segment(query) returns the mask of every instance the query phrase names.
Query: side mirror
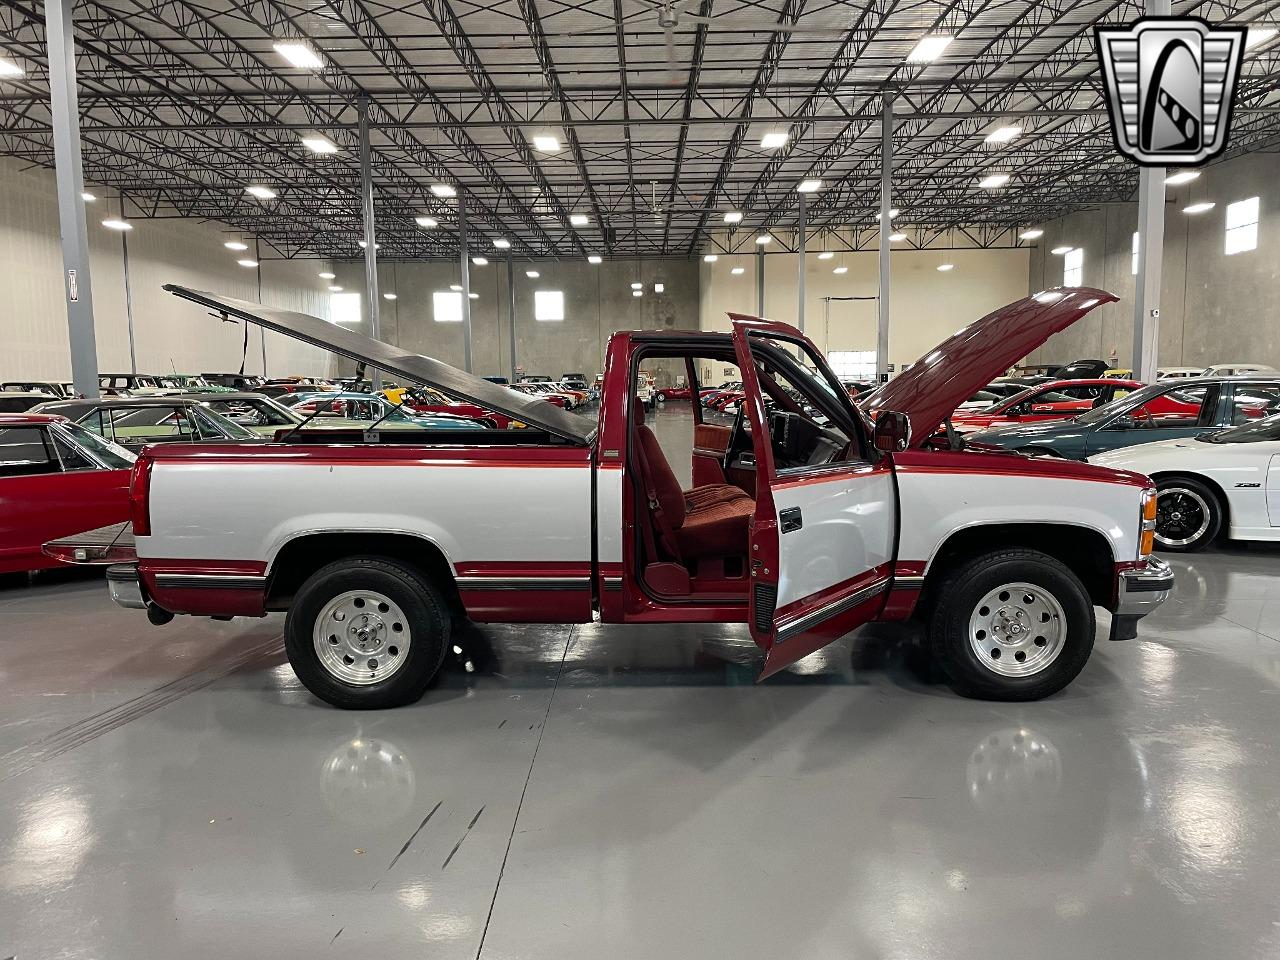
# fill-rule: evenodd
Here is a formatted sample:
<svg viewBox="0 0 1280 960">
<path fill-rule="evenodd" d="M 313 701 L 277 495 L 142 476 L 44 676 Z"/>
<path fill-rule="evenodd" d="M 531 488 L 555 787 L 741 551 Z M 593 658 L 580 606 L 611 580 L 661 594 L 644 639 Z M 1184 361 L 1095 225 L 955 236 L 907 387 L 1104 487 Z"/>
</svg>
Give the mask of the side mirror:
<svg viewBox="0 0 1280 960">
<path fill-rule="evenodd" d="M 898 452 L 908 448 L 911 438 L 911 424 L 907 414 L 895 411 L 887 410 L 878 414 L 873 433 L 873 442 L 876 449 L 888 453 Z"/>
</svg>

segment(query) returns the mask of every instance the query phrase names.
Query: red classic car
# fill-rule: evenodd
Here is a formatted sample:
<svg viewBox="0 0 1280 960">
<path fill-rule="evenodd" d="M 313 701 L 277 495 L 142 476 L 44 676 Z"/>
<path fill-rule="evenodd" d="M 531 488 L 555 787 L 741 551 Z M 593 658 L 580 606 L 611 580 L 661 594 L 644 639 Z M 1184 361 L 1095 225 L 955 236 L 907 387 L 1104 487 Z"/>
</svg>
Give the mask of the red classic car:
<svg viewBox="0 0 1280 960">
<path fill-rule="evenodd" d="M 450 414 L 492 421 L 497 429 L 509 429 L 512 425 L 512 419 L 507 415 L 486 409 L 474 404 L 456 401 L 439 391 L 428 387 L 415 387 L 405 391 L 403 395 L 403 405 L 415 412 L 437 414 Z"/>
<path fill-rule="evenodd" d="M 692 389 L 686 385 L 685 387 L 674 387 L 658 388 L 655 392 L 655 400 L 660 403 L 669 400 L 692 400 Z"/>
<path fill-rule="evenodd" d="M 1067 419 L 1138 389 L 1142 384 L 1138 381 L 1099 378 L 1083 380 L 1056 380 L 1034 386 L 1003 399 L 985 408 L 955 412 L 951 419 L 952 425 L 957 432 L 963 433 L 1019 423 Z M 1176 412 L 1171 409 L 1156 412 Z"/>
<path fill-rule="evenodd" d="M 43 543 L 89 529 L 126 521 L 129 517 L 128 494 L 130 471 L 135 460 L 132 454 L 60 416 L 33 414 L 0 415 L 0 574 L 61 566 L 59 561 L 41 553 Z"/>
</svg>

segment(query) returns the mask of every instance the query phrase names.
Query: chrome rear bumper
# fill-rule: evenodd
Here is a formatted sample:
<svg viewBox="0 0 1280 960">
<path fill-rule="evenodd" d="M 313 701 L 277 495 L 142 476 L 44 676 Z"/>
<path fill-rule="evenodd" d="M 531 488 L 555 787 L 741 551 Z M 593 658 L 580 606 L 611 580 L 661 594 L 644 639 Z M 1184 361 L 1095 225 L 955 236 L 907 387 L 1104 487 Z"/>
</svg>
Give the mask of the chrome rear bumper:
<svg viewBox="0 0 1280 960">
<path fill-rule="evenodd" d="M 136 566 L 132 564 L 116 564 L 107 568 L 106 575 L 112 601 L 120 606 L 131 609 L 147 609 L 148 605 L 143 595 Z"/>
</svg>

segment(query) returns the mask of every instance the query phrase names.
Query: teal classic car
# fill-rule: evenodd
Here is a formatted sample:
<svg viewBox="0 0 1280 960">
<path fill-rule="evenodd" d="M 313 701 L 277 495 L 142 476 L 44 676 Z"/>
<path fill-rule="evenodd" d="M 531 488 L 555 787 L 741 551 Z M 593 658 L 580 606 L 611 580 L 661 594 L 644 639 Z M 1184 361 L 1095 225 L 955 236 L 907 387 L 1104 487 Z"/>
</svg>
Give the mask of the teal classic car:
<svg viewBox="0 0 1280 960">
<path fill-rule="evenodd" d="M 1280 409 L 1280 376 L 1206 378 L 1157 382 L 1093 409 L 1072 420 L 1021 424 L 971 433 L 966 437 L 966 445 L 991 445 L 1024 452 L 1080 460 L 1102 452 L 1160 440 L 1190 437 L 1255 420 Z"/>
<path fill-rule="evenodd" d="M 314 416 L 308 427 L 356 426 L 367 427 L 378 421 L 381 428 L 420 429 L 470 429 L 493 428 L 493 420 L 434 413 L 417 413 L 405 407 L 395 405 L 382 397 L 364 393 L 343 391 L 324 391 L 305 393 L 301 392 L 279 397 L 279 403 L 304 419 Z"/>
</svg>

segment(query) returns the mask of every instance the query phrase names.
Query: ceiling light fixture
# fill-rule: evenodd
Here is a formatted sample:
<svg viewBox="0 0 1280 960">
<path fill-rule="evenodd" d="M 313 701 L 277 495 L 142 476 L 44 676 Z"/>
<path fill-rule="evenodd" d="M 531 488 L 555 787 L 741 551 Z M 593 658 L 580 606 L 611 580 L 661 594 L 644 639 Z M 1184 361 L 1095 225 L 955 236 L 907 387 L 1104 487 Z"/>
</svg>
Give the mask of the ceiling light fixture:
<svg viewBox="0 0 1280 960">
<path fill-rule="evenodd" d="M 710 263 L 717 262 L 718 258 L 718 254 L 706 254 L 703 258 L 703 262 Z"/>
<path fill-rule="evenodd" d="M 1063 245 L 1052 248 L 1050 252 L 1054 255 L 1060 256 L 1064 255 L 1074 249 L 1074 247 L 1067 245 Z"/>
<path fill-rule="evenodd" d="M 806 179 L 799 184 L 796 189 L 798 193 L 815 193 L 822 188 L 822 181 L 818 179 Z"/>
<path fill-rule="evenodd" d="M 273 190 L 265 186 L 259 185 L 250 185 L 245 188 L 245 192 L 258 199 L 263 200 L 271 200 L 277 198 L 277 193 Z"/>
<path fill-rule="evenodd" d="M 589 255 L 587 259 L 590 264 L 594 265 L 598 265 L 602 263 L 602 257 L 598 255 Z"/>
<path fill-rule="evenodd" d="M 393 301 L 398 299 L 397 295 L 393 292 L 388 292 L 383 294 L 383 298 L 389 301 Z"/>
<path fill-rule="evenodd" d="M 899 215 L 900 211 L 898 208 L 890 208 L 890 218 L 891 220 L 895 218 Z M 881 215 L 878 211 L 875 217 L 877 221 L 881 221 Z"/>
<path fill-rule="evenodd" d="M 951 35 L 943 34 L 931 34 L 921 38 L 906 56 L 906 61 L 912 63 L 922 63 L 936 61 L 955 38 Z"/>
<path fill-rule="evenodd" d="M 571 214 L 569 218 L 570 225 L 574 227 L 583 227 L 588 225 L 589 219 L 587 215 L 583 214 Z"/>
<path fill-rule="evenodd" d="M 940 272 L 948 272 L 954 269 L 954 265 L 950 263 L 944 263 L 938 265 L 936 269 Z"/>
<path fill-rule="evenodd" d="M 1008 184 L 1011 178 L 1009 174 L 1005 173 L 993 173 L 984 177 L 978 181 L 978 187 L 985 189 L 995 189 L 1000 188 Z"/>
<path fill-rule="evenodd" d="M 420 227 L 426 229 L 434 228 L 438 226 L 438 222 L 435 218 L 428 216 L 419 216 L 415 218 L 415 223 Z"/>
<path fill-rule="evenodd" d="M 1200 176 L 1199 171 L 1193 170 L 1184 170 L 1167 176 L 1163 182 L 1167 185 L 1179 185 L 1194 181 Z"/>
<path fill-rule="evenodd" d="M 255 268 L 259 266 L 258 261 L 251 259 L 240 259 L 236 261 L 241 267 L 250 268 Z"/>
<path fill-rule="evenodd" d="M 737 224 L 741 222 L 743 218 L 742 212 L 738 211 L 727 211 L 723 217 L 723 222 L 727 224 Z"/>
<path fill-rule="evenodd" d="M 324 59 L 308 42 L 296 40 L 289 41 L 278 41 L 273 45 L 274 49 L 290 63 L 295 68 L 307 70 L 321 70 L 324 66 Z"/>
<path fill-rule="evenodd" d="M 336 285 L 330 285 L 328 288 L 330 292 L 334 293 L 338 293 L 343 292 L 344 287 Z"/>
<path fill-rule="evenodd" d="M 18 77 L 25 75 L 25 70 L 13 62 L 0 57 L 0 77 Z"/>
<path fill-rule="evenodd" d="M 327 272 L 321 272 L 317 275 L 322 279 L 329 280 L 335 279 L 335 274 L 331 272 L 325 271 Z"/>
<path fill-rule="evenodd" d="M 224 242 L 224 248 L 234 251 L 244 251 L 248 249 L 248 245 L 240 241 L 232 240 Z"/>
<path fill-rule="evenodd" d="M 1210 202 L 1207 201 L 1195 203 L 1183 208 L 1182 212 L 1185 214 L 1197 214 L 1205 212 L 1212 209 L 1216 206 L 1216 202 Z"/>
<path fill-rule="evenodd" d="M 560 152 L 560 144 L 558 138 L 553 135 L 544 134 L 542 135 L 535 135 L 531 138 L 534 148 L 540 152 L 549 153 Z"/>
<path fill-rule="evenodd" d="M 479 299 L 479 294 L 471 291 L 468 295 L 469 299 L 475 300 Z"/>
<path fill-rule="evenodd" d="M 132 226 L 129 222 L 121 218 L 108 218 L 101 221 L 103 226 L 113 230 L 122 231 L 132 230 Z"/>
<path fill-rule="evenodd" d="M 632 291 L 632 296 L 637 298 L 643 296 L 643 291 L 638 289 Z"/>
<path fill-rule="evenodd" d="M 430 184 L 429 189 L 432 194 L 439 198 L 448 199 L 456 196 L 456 190 L 452 185 L 441 183 Z"/>
<path fill-rule="evenodd" d="M 818 260 L 828 260 L 833 258 L 835 254 L 831 251 L 823 251 L 818 254 Z"/>
<path fill-rule="evenodd" d="M 1022 133 L 1022 126 L 1002 126 L 997 128 L 991 132 L 984 138 L 984 142 L 990 144 L 1004 144 L 1008 143 Z"/>
<path fill-rule="evenodd" d="M 1019 238 L 1025 240 L 1034 240 L 1039 238 L 1044 235 L 1044 230 L 1036 228 L 1025 230 L 1019 234 Z"/>
<path fill-rule="evenodd" d="M 502 238 L 493 240 L 493 246 L 497 249 L 504 249 L 502 250 L 510 249 L 511 245 L 510 241 Z"/>
<path fill-rule="evenodd" d="M 632 290 L 639 290 L 643 288 L 643 284 L 640 282 L 631 282 L 630 286 Z"/>
<path fill-rule="evenodd" d="M 451 284 L 449 287 L 450 290 L 454 292 L 461 292 L 463 288 L 460 284 Z"/>
<path fill-rule="evenodd" d="M 340 149 L 335 143 L 322 133 L 314 131 L 300 135 L 301 144 L 316 154 L 325 155 L 337 153 Z"/>
<path fill-rule="evenodd" d="M 848 272 L 848 267 L 844 265 L 840 265 L 833 269 L 833 273 L 837 275 L 842 275 Z"/>
<path fill-rule="evenodd" d="M 745 268 L 741 266 L 735 266 L 730 271 L 732 275 L 741 275 L 745 272 Z"/>
<path fill-rule="evenodd" d="M 540 275 L 539 271 L 535 270 L 526 270 L 525 273 L 526 277 L 532 279 L 538 279 Z"/>
<path fill-rule="evenodd" d="M 760 142 L 760 148 L 764 150 L 773 150 L 781 148 L 787 143 L 789 136 L 788 131 L 772 131 L 764 134 Z"/>
<path fill-rule="evenodd" d="M 663 282 L 658 282 L 654 284 L 654 293 L 665 293 L 665 286 Z"/>
<path fill-rule="evenodd" d="M 367 249 L 368 243 L 364 240 L 358 241 L 358 246 L 362 249 Z M 375 251 L 380 249 L 382 245 L 374 243 Z"/>
<path fill-rule="evenodd" d="M 1245 44 L 1245 50 L 1251 49 L 1267 41 L 1277 33 L 1277 29 L 1272 27 L 1249 27 Z"/>
<path fill-rule="evenodd" d="M 476 266 L 485 266 L 489 264 L 488 258 L 477 256 L 472 258 L 472 264 Z"/>
<path fill-rule="evenodd" d="M 774 239 L 768 233 L 757 235 L 754 241 L 756 245 L 767 245 Z"/>
<path fill-rule="evenodd" d="M 82 201 L 90 203 L 95 202 L 97 198 L 94 194 L 87 192 L 82 192 Z"/>
<path fill-rule="evenodd" d="M 907 239 L 907 234 L 900 232 L 895 232 L 890 234 L 888 238 L 890 242 L 900 242 Z"/>
</svg>

